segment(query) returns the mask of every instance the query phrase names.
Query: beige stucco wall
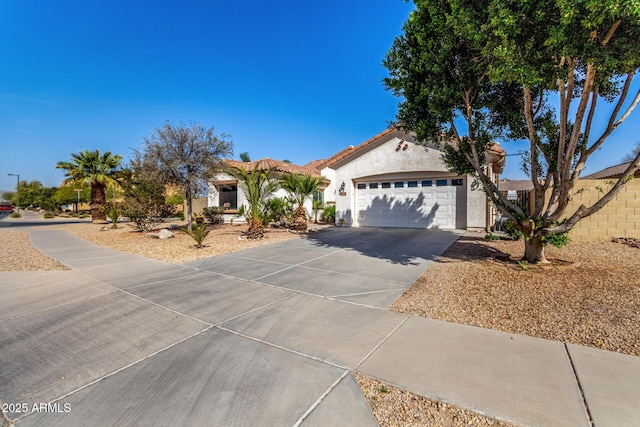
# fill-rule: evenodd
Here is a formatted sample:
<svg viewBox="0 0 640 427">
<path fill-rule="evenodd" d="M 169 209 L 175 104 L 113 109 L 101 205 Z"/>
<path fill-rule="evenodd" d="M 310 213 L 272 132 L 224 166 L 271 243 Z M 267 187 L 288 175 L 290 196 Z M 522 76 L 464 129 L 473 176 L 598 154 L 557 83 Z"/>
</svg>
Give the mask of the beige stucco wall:
<svg viewBox="0 0 640 427">
<path fill-rule="evenodd" d="M 628 182 L 620 191 L 616 197 L 595 214 L 581 220 L 569 234 L 570 239 L 577 242 L 586 241 L 608 241 L 613 237 L 629 237 L 640 238 L 640 179 L 636 178 Z M 573 192 L 567 211 L 567 216 L 573 214 L 580 205 L 591 206 L 605 194 L 611 186 L 612 180 L 579 180 Z M 598 190 L 596 186 L 600 186 L 605 193 Z"/>
</svg>

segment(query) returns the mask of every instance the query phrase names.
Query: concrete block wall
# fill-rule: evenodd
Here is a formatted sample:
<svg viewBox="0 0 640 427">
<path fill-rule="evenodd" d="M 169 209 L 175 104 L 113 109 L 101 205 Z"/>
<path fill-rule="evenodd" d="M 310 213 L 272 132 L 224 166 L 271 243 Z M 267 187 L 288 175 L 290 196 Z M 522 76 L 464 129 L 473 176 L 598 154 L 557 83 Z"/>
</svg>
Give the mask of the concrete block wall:
<svg viewBox="0 0 640 427">
<path fill-rule="evenodd" d="M 619 192 L 616 197 L 595 214 L 581 220 L 573 229 L 569 235 L 572 241 L 578 242 L 585 241 L 610 241 L 612 237 L 627 237 L 640 238 L 640 179 L 636 178 L 626 184 Z M 572 214 L 580 205 L 591 206 L 604 195 L 616 180 L 604 179 L 600 180 L 579 180 L 574 189 L 567 211 L 568 215 Z M 604 194 L 596 187 L 603 188 Z"/>
</svg>

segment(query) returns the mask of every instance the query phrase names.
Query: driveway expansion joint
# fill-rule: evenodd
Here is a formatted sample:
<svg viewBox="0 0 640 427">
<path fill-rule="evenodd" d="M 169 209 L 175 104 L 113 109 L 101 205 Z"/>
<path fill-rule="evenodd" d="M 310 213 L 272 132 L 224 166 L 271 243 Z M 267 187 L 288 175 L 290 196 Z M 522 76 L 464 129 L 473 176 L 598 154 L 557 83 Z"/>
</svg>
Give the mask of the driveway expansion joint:
<svg viewBox="0 0 640 427">
<path fill-rule="evenodd" d="M 576 382 L 580 397 L 591 427 L 595 427 L 594 421 L 581 383 L 573 360 L 569 351 L 567 343 L 563 342 L 563 346 L 565 350 L 569 363 L 571 367 L 572 373 Z"/>
<path fill-rule="evenodd" d="M 352 371 L 346 370 L 338 379 L 331 384 L 319 398 L 315 400 L 315 401 L 296 422 L 292 427 L 299 427 L 308 417 L 322 402 L 343 380 Z"/>
</svg>

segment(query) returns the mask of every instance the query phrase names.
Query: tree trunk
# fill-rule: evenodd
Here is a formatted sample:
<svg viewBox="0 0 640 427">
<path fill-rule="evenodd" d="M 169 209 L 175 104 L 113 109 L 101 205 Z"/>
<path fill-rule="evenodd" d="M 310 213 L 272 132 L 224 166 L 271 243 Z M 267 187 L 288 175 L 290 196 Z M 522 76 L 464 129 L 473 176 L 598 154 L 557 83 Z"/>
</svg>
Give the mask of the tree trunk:
<svg viewBox="0 0 640 427">
<path fill-rule="evenodd" d="M 92 222 L 97 223 L 106 223 L 106 214 L 105 203 L 106 205 L 105 186 L 102 184 L 93 182 L 91 185 L 91 205 L 90 203 Z"/>
<path fill-rule="evenodd" d="M 192 196 L 191 191 L 187 188 L 186 195 L 186 206 L 187 210 L 186 214 L 187 220 L 187 228 L 190 232 L 192 229 Z"/>
<path fill-rule="evenodd" d="M 249 226 L 246 235 L 248 239 L 262 239 L 264 236 L 264 227 L 261 219 L 253 217 L 249 221 Z"/>
<path fill-rule="evenodd" d="M 544 247 L 541 236 L 533 236 L 535 237 L 526 238 L 524 239 L 525 247 L 525 251 L 524 256 L 522 260 L 527 262 L 531 264 L 539 264 L 548 262 L 545 257 L 544 251 Z"/>
<path fill-rule="evenodd" d="M 296 211 L 294 223 L 294 230 L 301 232 L 306 232 L 308 225 L 306 211 L 303 205 L 300 205 Z"/>
</svg>

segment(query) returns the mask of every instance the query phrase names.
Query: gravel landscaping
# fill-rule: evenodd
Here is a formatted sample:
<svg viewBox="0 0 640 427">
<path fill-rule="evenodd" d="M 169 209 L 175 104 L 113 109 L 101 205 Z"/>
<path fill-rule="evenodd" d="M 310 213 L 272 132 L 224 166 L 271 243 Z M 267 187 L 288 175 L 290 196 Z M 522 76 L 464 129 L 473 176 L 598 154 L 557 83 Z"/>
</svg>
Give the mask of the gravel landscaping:
<svg viewBox="0 0 640 427">
<path fill-rule="evenodd" d="M 517 263 L 523 252 L 523 243 L 510 241 L 488 241 L 481 237 L 467 235 L 457 241 L 389 308 L 394 311 L 553 340 L 566 342 L 640 356 L 640 249 L 625 244 L 602 242 L 571 244 L 561 250 L 550 247 L 546 252 L 553 264 L 541 267 Z"/>
<path fill-rule="evenodd" d="M 67 270 L 68 268 L 54 260 L 44 255 L 33 247 L 28 239 L 28 232 L 0 230 L 0 271 L 27 271 L 50 270 Z"/>
<path fill-rule="evenodd" d="M 431 400 L 421 396 L 387 385 L 382 382 L 358 373 L 353 373 L 367 400 L 375 417 L 382 427 L 422 427 L 426 426 L 437 427 L 465 426 L 480 427 L 490 426 L 503 427 L 510 427 L 515 425 L 495 420 L 472 411 L 463 409 L 435 400 Z"/>
<path fill-rule="evenodd" d="M 135 231 L 128 223 L 118 224 L 118 228 L 101 231 L 106 225 L 87 223 L 85 224 L 70 224 L 52 225 L 50 228 L 63 229 L 87 241 L 116 250 L 176 264 L 181 264 L 187 262 L 218 255 L 256 247 L 281 241 L 299 238 L 300 235 L 284 229 L 269 228 L 265 234 L 265 238 L 261 240 L 243 240 L 242 234 L 247 228 L 243 225 L 236 225 L 222 224 L 209 227 L 210 232 L 203 242 L 204 248 L 195 249 L 195 241 L 187 234 L 178 230 L 172 230 L 175 237 L 167 239 L 152 238 L 145 233 Z"/>
</svg>

